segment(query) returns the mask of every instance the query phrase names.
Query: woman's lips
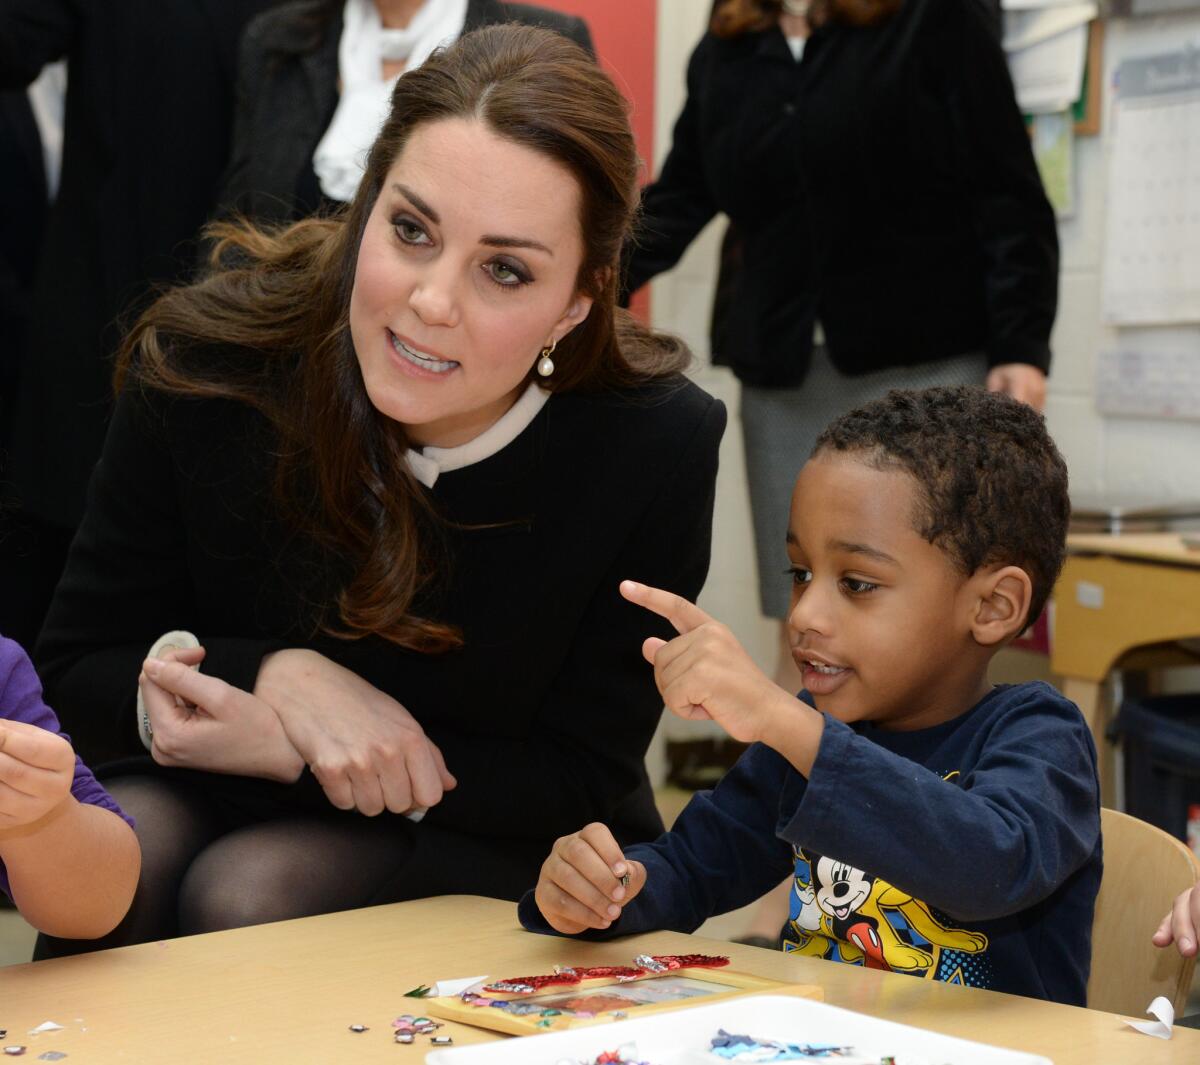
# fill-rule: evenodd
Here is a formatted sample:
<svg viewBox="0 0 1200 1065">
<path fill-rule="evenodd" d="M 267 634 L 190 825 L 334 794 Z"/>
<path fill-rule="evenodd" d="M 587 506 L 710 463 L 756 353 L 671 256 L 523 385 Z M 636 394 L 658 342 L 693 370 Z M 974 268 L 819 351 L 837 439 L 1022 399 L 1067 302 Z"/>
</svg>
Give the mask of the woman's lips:
<svg viewBox="0 0 1200 1065">
<path fill-rule="evenodd" d="M 388 335 L 391 346 L 399 364 L 404 368 L 423 376 L 440 377 L 450 373 L 461 365 L 457 361 L 443 359 L 413 346 L 389 330 Z"/>
</svg>

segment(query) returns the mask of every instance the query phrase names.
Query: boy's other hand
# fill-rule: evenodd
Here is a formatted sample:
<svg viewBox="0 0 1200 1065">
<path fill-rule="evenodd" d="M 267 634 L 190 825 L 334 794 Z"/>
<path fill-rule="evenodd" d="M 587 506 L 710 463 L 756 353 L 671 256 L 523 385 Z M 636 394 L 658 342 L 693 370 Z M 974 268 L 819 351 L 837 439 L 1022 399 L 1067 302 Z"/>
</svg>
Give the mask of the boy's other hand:
<svg viewBox="0 0 1200 1065">
<path fill-rule="evenodd" d="M 558 839 L 542 867 L 535 893 L 535 900 L 542 915 L 555 930 L 564 934 L 575 934 L 591 929 L 607 929 L 620 915 L 621 909 L 641 891 L 646 881 L 646 871 L 641 863 L 626 859 L 610 830 L 603 824 L 593 822 L 580 831 Z M 628 886 L 622 886 L 621 879 L 626 874 L 629 878 Z"/>
<path fill-rule="evenodd" d="M 70 795 L 74 775 L 75 757 L 72 747 L 63 737 L 28 723 L 4 720 L 0 724 L 0 830 L 25 826 L 38 821 L 64 802 Z"/>
<path fill-rule="evenodd" d="M 795 717 L 797 702 L 794 696 L 778 687 L 754 662 L 731 631 L 689 601 L 673 593 L 624 580 L 619 591 L 628 600 L 668 620 L 681 635 L 669 642 L 652 636 L 643 643 L 643 655 L 654 667 L 656 684 L 668 710 L 685 719 L 713 719 L 734 739 L 748 743 L 767 739 L 771 724 L 781 715 Z"/>
<path fill-rule="evenodd" d="M 1151 940 L 1157 947 L 1165 947 L 1174 943 L 1180 954 L 1185 957 L 1191 957 L 1197 954 L 1198 944 L 1198 929 L 1200 929 L 1200 885 L 1179 894 L 1171 911 L 1164 918 Z"/>
</svg>

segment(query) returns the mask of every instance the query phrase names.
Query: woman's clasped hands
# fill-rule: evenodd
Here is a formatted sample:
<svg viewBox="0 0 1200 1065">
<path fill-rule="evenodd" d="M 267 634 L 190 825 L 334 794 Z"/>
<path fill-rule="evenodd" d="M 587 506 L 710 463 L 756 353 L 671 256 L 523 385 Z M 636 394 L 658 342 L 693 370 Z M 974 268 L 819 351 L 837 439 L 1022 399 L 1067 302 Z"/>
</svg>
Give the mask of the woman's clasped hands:
<svg viewBox="0 0 1200 1065">
<path fill-rule="evenodd" d="M 352 672 L 315 651 L 289 648 L 264 657 L 253 694 L 195 670 L 205 651 L 175 649 L 159 659 L 146 659 L 139 681 L 153 732 L 151 753 L 159 764 L 289 782 L 297 779 L 307 764 L 335 807 L 373 816 L 382 812 L 410 813 L 434 807 L 456 783 L 440 752 L 409 712 L 398 702 Z"/>
</svg>

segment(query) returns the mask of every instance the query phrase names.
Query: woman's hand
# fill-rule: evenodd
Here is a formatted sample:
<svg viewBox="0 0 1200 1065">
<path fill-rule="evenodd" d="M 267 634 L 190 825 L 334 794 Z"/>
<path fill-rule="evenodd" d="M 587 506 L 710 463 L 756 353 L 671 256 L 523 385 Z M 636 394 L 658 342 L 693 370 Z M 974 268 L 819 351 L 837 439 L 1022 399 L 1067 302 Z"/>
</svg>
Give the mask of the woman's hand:
<svg viewBox="0 0 1200 1065">
<path fill-rule="evenodd" d="M 1174 943 L 1180 954 L 1185 957 L 1191 957 L 1197 954 L 1200 925 L 1200 885 L 1179 894 L 1171 911 L 1163 919 L 1159 927 L 1152 937 L 1152 942 L 1159 947 L 1166 947 Z"/>
<path fill-rule="evenodd" d="M 1010 363 L 996 366 L 991 369 L 986 380 L 986 386 L 989 391 L 1004 393 L 1030 406 L 1039 413 L 1044 410 L 1046 395 L 1046 375 L 1042 370 L 1030 364 L 1018 363 Z"/>
<path fill-rule="evenodd" d="M 578 832 L 559 838 L 542 867 L 535 893 L 535 902 L 550 926 L 562 934 L 575 934 L 590 929 L 607 929 L 620 915 L 621 909 L 641 891 L 646 882 L 646 869 L 641 863 L 626 859 L 610 830 L 603 824 L 593 822 Z M 629 879 L 627 885 L 621 882 L 626 875 Z"/>
<path fill-rule="evenodd" d="M 61 805 L 70 796 L 75 764 L 75 755 L 69 743 L 59 735 L 28 723 L 0 719 L 0 831 L 34 824 Z"/>
<path fill-rule="evenodd" d="M 219 679 L 196 672 L 191 666 L 202 660 L 203 650 L 171 650 L 164 659 L 146 659 L 138 682 L 153 731 L 151 755 L 159 764 L 287 782 L 294 782 L 304 769 L 304 759 L 291 744 L 276 713 L 264 701 Z"/>
<path fill-rule="evenodd" d="M 264 658 L 254 692 L 277 712 L 290 741 L 302 755 L 334 806 L 343 810 L 357 809 L 370 817 L 386 810 L 397 813 L 434 807 L 457 782 L 446 766 L 440 751 L 405 707 L 352 672 L 314 651 L 288 648 Z"/>
</svg>

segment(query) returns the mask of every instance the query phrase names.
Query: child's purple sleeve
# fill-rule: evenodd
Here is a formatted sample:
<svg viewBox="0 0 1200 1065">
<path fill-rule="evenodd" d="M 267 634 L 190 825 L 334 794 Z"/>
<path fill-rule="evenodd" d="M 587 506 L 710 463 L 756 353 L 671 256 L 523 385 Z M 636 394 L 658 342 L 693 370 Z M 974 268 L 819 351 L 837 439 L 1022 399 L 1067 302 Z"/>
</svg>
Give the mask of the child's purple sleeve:
<svg viewBox="0 0 1200 1065">
<path fill-rule="evenodd" d="M 17 643 L 0 636 L 0 718 L 34 725 L 63 736 L 69 743 L 69 737 L 62 732 L 56 715 L 43 701 L 41 684 L 28 657 Z M 134 821 L 124 813 L 112 797 L 95 778 L 90 769 L 77 756 L 71 793 L 78 802 L 102 807 L 116 813 L 132 826 Z"/>
</svg>

